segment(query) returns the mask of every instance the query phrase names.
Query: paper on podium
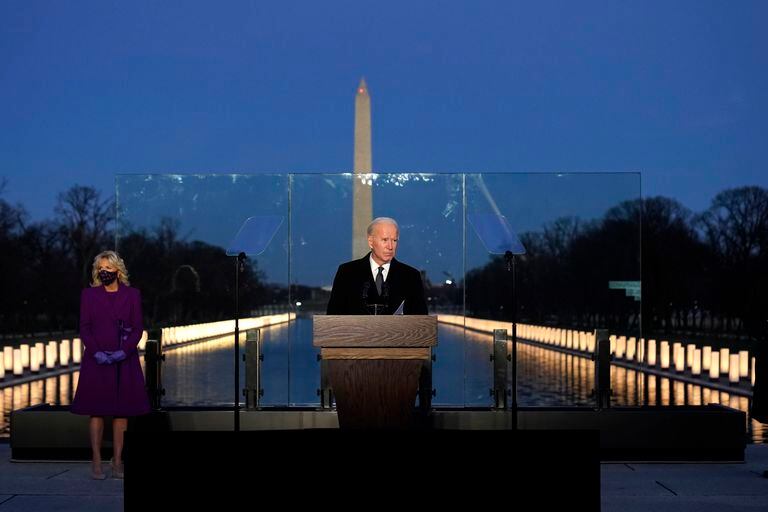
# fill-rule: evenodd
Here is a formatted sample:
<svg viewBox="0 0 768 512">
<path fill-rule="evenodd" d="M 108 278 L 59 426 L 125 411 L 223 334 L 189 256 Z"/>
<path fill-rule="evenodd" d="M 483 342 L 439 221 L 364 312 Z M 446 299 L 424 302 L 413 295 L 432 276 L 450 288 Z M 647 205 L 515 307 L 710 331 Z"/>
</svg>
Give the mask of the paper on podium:
<svg viewBox="0 0 768 512">
<path fill-rule="evenodd" d="M 394 315 L 403 315 L 404 313 L 404 303 L 405 301 L 403 300 L 397 309 L 393 314 Z"/>
</svg>

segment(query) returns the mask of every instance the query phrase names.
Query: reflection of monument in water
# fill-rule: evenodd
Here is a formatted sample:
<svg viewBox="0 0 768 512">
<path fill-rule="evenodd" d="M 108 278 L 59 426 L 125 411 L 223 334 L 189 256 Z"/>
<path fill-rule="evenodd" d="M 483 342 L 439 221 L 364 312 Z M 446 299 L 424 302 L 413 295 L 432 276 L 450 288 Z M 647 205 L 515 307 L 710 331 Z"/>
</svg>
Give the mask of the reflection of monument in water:
<svg viewBox="0 0 768 512">
<path fill-rule="evenodd" d="M 372 172 L 371 124 L 370 97 L 364 77 L 358 86 L 355 101 L 354 154 L 353 173 L 365 175 Z M 367 253 L 369 249 L 367 244 L 366 229 L 372 218 L 372 182 L 361 176 L 355 176 L 353 182 L 353 212 L 352 235 L 352 259 L 358 259 Z"/>
</svg>

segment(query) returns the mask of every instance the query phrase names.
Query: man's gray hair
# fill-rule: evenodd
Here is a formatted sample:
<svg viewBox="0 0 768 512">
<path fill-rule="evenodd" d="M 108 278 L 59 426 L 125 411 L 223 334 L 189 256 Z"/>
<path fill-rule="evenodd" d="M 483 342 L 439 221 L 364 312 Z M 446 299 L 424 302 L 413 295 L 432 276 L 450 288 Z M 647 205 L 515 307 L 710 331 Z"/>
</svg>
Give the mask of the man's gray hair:
<svg viewBox="0 0 768 512">
<path fill-rule="evenodd" d="M 368 236 L 372 235 L 374 226 L 380 223 L 386 223 L 393 224 L 399 234 L 399 226 L 397 222 L 393 218 L 385 217 L 378 217 L 373 220 L 368 226 L 367 231 Z"/>
</svg>

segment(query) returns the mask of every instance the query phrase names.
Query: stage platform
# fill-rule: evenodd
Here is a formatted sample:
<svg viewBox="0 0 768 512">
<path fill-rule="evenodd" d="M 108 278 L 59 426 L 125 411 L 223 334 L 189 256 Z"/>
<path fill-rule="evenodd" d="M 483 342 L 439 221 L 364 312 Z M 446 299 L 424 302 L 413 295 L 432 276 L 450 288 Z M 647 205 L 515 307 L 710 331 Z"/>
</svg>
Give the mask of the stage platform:
<svg viewBox="0 0 768 512">
<path fill-rule="evenodd" d="M 599 435 L 599 460 L 605 462 L 629 461 L 640 462 L 743 462 L 746 442 L 746 417 L 743 412 L 717 405 L 702 406 L 615 408 L 597 410 L 586 408 L 521 408 L 518 412 L 518 429 L 522 431 L 548 431 L 555 438 L 558 431 L 596 431 Z M 88 437 L 88 417 L 72 415 L 67 407 L 42 405 L 11 412 L 11 453 L 13 460 L 88 460 L 90 456 Z M 135 432 L 225 432 L 233 430 L 233 414 L 232 409 L 179 407 L 163 409 L 148 416 L 131 420 L 129 430 Z M 325 430 L 339 429 L 335 411 L 310 408 L 270 408 L 258 410 L 241 410 L 240 415 L 241 430 L 245 432 Z M 480 409 L 434 409 L 428 416 L 420 417 L 417 431 L 511 431 L 515 428 L 513 415 L 511 411 Z M 105 422 L 105 456 L 111 452 L 109 422 Z"/>
</svg>

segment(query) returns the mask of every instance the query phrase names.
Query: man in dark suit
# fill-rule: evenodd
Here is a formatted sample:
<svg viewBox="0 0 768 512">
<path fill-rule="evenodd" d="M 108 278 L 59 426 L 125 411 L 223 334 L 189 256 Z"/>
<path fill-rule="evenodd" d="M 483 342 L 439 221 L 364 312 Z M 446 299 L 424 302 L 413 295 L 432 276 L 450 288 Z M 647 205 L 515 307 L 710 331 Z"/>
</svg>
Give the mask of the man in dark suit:
<svg viewBox="0 0 768 512">
<path fill-rule="evenodd" d="M 379 217 L 371 222 L 367 230 L 368 242 L 371 251 L 365 257 L 342 264 L 337 270 L 326 314 L 394 314 L 402 303 L 404 314 L 428 314 L 420 272 L 416 269 L 398 261 L 394 258 L 398 244 L 399 228 L 395 220 L 387 217 Z"/>
</svg>

